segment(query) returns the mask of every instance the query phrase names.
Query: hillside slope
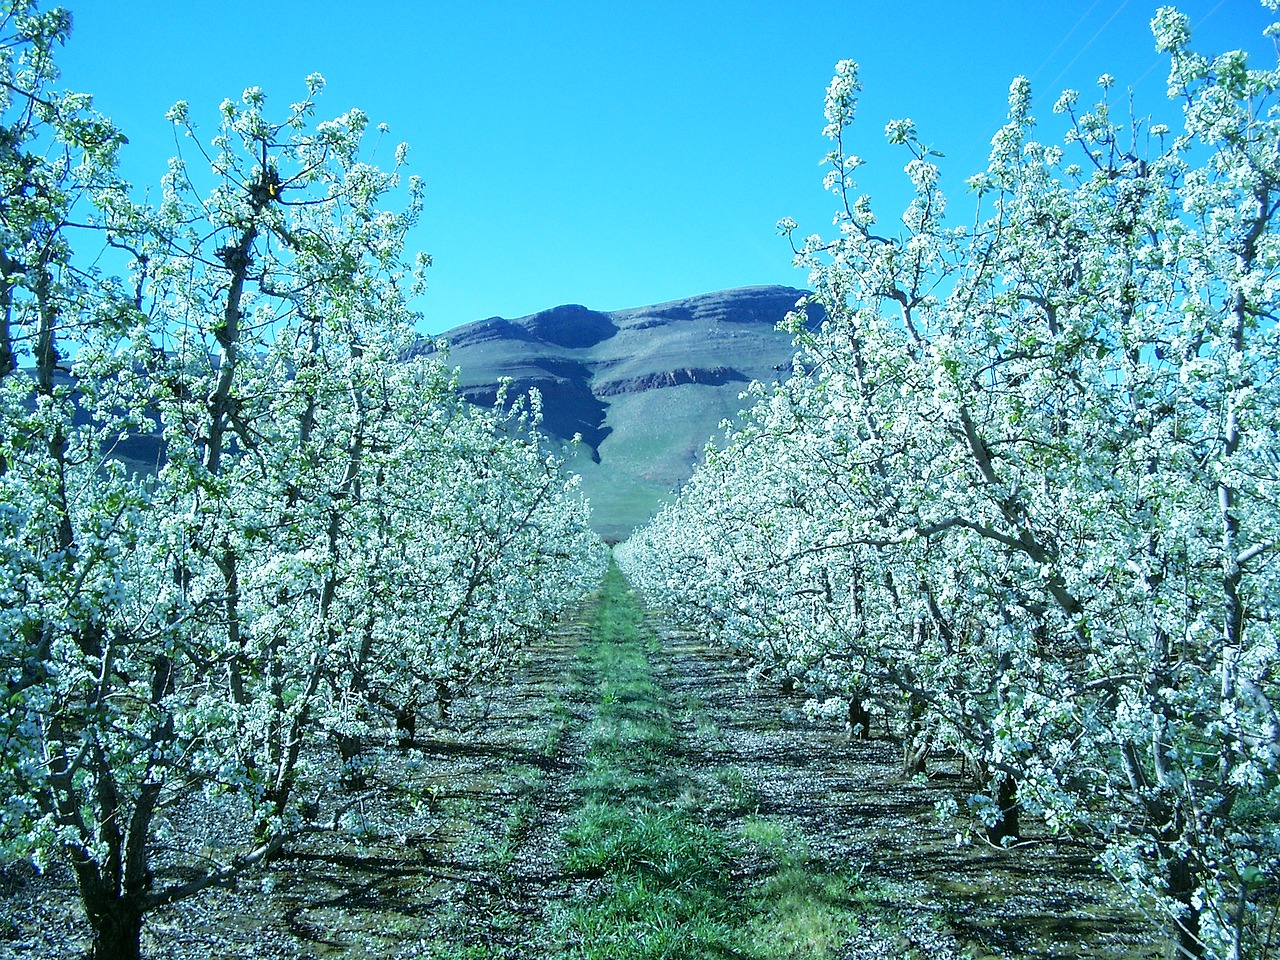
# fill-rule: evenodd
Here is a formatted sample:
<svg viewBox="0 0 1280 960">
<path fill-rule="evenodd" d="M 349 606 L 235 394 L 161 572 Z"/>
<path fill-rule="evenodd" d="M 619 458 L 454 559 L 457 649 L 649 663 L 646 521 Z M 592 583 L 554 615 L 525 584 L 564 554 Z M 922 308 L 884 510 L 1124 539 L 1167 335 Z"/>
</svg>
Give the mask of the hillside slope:
<svg viewBox="0 0 1280 960">
<path fill-rule="evenodd" d="M 501 378 L 510 378 L 515 392 L 538 388 L 543 398 L 545 432 L 567 442 L 576 434 L 583 439 L 571 466 L 582 475 L 584 491 L 594 505 L 596 528 L 608 539 L 617 541 L 646 520 L 691 473 L 708 439 L 717 434 L 720 422 L 743 408 L 740 395 L 752 380 L 770 382 L 788 375 L 793 354 L 791 336 L 776 327 L 805 291 L 781 286 L 757 286 L 717 292 L 650 306 L 603 312 L 576 305 L 561 306 L 513 320 L 496 317 L 463 325 L 443 335 L 449 346 L 449 362 L 459 368 L 462 393 L 476 404 L 493 403 Z M 425 340 L 418 349 L 433 349 Z"/>
</svg>

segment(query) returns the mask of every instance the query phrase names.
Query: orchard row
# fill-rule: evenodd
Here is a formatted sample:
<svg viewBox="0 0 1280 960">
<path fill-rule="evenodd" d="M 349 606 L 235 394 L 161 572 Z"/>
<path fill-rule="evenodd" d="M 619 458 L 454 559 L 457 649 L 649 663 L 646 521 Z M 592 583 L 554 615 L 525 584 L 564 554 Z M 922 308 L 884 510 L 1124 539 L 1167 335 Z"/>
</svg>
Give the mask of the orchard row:
<svg viewBox="0 0 1280 960">
<path fill-rule="evenodd" d="M 1280 858 L 1280 441 L 1280 338 L 1276 326 L 1280 278 L 1280 71 L 1250 68 L 1240 52 L 1207 59 L 1190 49 L 1188 18 L 1164 8 L 1152 23 L 1158 46 L 1170 57 L 1169 94 L 1186 118 L 1181 132 L 1129 116 L 1101 78 L 1099 101 L 1085 108 L 1070 90 L 1055 105 L 1066 140 L 1037 141 L 1028 82 L 1013 82 L 1007 123 L 993 139 L 988 168 L 968 181 L 976 210 L 965 226 L 949 226 L 937 165 L 909 121 L 890 123 L 886 136 L 902 148 L 914 198 L 897 224 L 880 222 L 852 181 L 861 162 L 848 147 L 858 88 L 856 64 L 841 62 L 827 94 L 829 187 L 839 201 L 836 237 L 794 240 L 825 322 L 811 333 L 802 311 L 792 316 L 800 350 L 792 378 L 766 391 L 674 503 L 618 551 L 620 563 L 652 600 L 753 659 L 757 673 L 801 684 L 818 712 L 838 712 L 854 733 L 886 730 L 902 744 L 905 772 L 921 773 L 938 753 L 963 756 L 981 784 L 967 803 L 977 833 L 997 844 L 1017 841 L 1027 818 L 1100 842 L 1107 866 L 1170 925 L 1182 956 L 1273 955 Z"/>
<path fill-rule="evenodd" d="M 115 172 L 121 133 L 93 112 L 89 97 L 59 90 L 53 54 L 69 32 L 68 14 L 13 0 L 3 4 L 0 68 L 0 658 L 3 674 L 0 835 L 8 853 L 71 863 L 100 958 L 136 957 L 145 913 L 236 878 L 305 829 L 332 828 L 385 750 L 410 745 L 422 709 L 445 715 L 450 698 L 547 626 L 601 577 L 606 554 L 560 461 L 542 450 L 536 397 L 479 410 L 460 400 L 452 375 L 438 358 L 403 359 L 413 334 L 410 306 L 426 258 L 406 264 L 403 239 L 420 212 L 420 183 L 402 179 L 403 148 L 388 171 L 360 159 L 370 123 L 358 110 L 318 123 L 314 105 L 324 81 L 308 77 L 308 96 L 272 120 L 259 89 L 223 103 L 210 137 L 181 103 L 169 115 L 191 156 L 171 162 L 158 206 L 141 205 Z M 193 826 L 195 809 L 223 810 L 232 833 L 215 846 Z M 148 466 L 125 458 L 143 437 L 161 450 Z"/>
</svg>

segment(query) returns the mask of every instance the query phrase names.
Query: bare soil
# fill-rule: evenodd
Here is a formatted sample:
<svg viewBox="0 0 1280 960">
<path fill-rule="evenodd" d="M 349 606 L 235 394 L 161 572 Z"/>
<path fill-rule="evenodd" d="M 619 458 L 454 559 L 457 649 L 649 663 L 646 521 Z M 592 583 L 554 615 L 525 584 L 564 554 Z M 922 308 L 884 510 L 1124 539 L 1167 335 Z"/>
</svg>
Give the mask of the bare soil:
<svg viewBox="0 0 1280 960">
<path fill-rule="evenodd" d="M 151 958 L 456 958 L 553 956 L 556 913 L 600 881 L 567 875 L 560 867 L 563 832 L 580 798 L 573 785 L 586 752 L 585 731 L 592 715 L 589 669 L 579 657 L 589 635 L 590 605 L 484 692 L 487 709 L 459 699 L 449 726 L 423 734 L 408 757 L 378 774 L 396 787 L 358 810 L 367 829 L 363 837 L 337 831 L 308 836 L 281 858 L 232 889 L 210 891 L 149 917 L 143 935 L 144 956 Z M 973 791 L 953 773 L 903 781 L 896 749 L 888 741 L 850 741 L 843 730 L 816 726 L 803 717 L 800 698 L 747 682 L 745 665 L 653 615 L 650 622 L 662 641 L 652 661 L 677 733 L 667 795 L 717 829 L 736 834 L 749 822 L 776 824 L 822 868 L 858 874 L 865 917 L 843 948 L 842 960 L 888 957 L 1159 957 L 1158 934 L 1094 865 L 1092 850 L 1040 835 L 1012 850 L 957 844 L 954 825 L 936 822 L 934 803 Z M 89 943 L 70 872 L 56 865 L 41 877 L 19 864 L 0 870 L 0 958 L 67 959 L 82 956 Z M 767 867 L 744 853 L 732 878 L 745 890 Z"/>
</svg>

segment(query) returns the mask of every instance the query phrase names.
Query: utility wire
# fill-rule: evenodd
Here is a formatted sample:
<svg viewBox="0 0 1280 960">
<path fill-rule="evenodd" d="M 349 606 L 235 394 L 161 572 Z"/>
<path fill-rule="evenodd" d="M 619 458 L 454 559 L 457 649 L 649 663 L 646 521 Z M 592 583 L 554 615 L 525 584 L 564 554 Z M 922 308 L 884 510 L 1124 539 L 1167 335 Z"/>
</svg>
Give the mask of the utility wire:
<svg viewBox="0 0 1280 960">
<path fill-rule="evenodd" d="M 1052 51 L 1048 54 L 1040 65 L 1028 79 L 1034 81 L 1089 17 L 1102 0 L 1095 0 L 1093 2 L 1075 24 L 1061 39 Z"/>
<path fill-rule="evenodd" d="M 1107 29 L 1128 4 L 1129 0 L 1124 0 L 1115 10 L 1111 16 L 1079 50 L 1048 86 L 1051 91 L 1056 89 L 1059 82 L 1062 78 L 1088 49 Z"/>
<path fill-rule="evenodd" d="M 1034 80 L 1049 64 L 1090 17 L 1103 0 L 1094 0 L 1070 30 L 1065 33 L 1062 38 L 1031 76 L 1028 80 Z M 1128 4 L 1129 0 L 1123 0 L 1103 25 L 1095 32 L 1091 38 L 1080 47 L 1070 61 L 1047 87 L 1056 96 L 1055 86 L 1092 44 L 1097 40 Z M 977 153 L 980 148 L 976 147 L 965 151 L 956 159 L 964 158 Z M 989 145 L 989 141 L 984 141 L 984 145 Z"/>
</svg>

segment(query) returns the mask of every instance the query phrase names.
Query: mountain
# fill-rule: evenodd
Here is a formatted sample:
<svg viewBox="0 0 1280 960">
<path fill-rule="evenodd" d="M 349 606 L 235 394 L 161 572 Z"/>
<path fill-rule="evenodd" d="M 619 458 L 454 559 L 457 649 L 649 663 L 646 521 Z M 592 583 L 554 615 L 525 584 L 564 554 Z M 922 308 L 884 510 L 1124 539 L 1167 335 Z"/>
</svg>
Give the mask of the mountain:
<svg viewBox="0 0 1280 960">
<path fill-rule="evenodd" d="M 719 423 L 742 410 L 741 392 L 755 379 L 766 383 L 788 376 L 794 351 L 791 336 L 776 327 L 806 291 L 780 286 L 759 286 L 722 291 L 650 306 L 602 312 L 579 305 L 564 305 L 513 320 L 495 317 L 460 326 L 443 335 L 450 364 L 458 367 L 462 393 L 476 404 L 492 404 L 502 378 L 511 378 L 510 390 L 520 394 L 536 387 L 542 395 L 545 433 L 565 441 L 578 434 L 583 439 L 569 467 L 582 474 L 584 491 L 593 504 L 596 529 L 610 541 L 620 540 L 646 519 L 689 477 L 707 441 L 719 432 Z M 414 349 L 431 353 L 435 344 L 424 340 Z"/>
</svg>

